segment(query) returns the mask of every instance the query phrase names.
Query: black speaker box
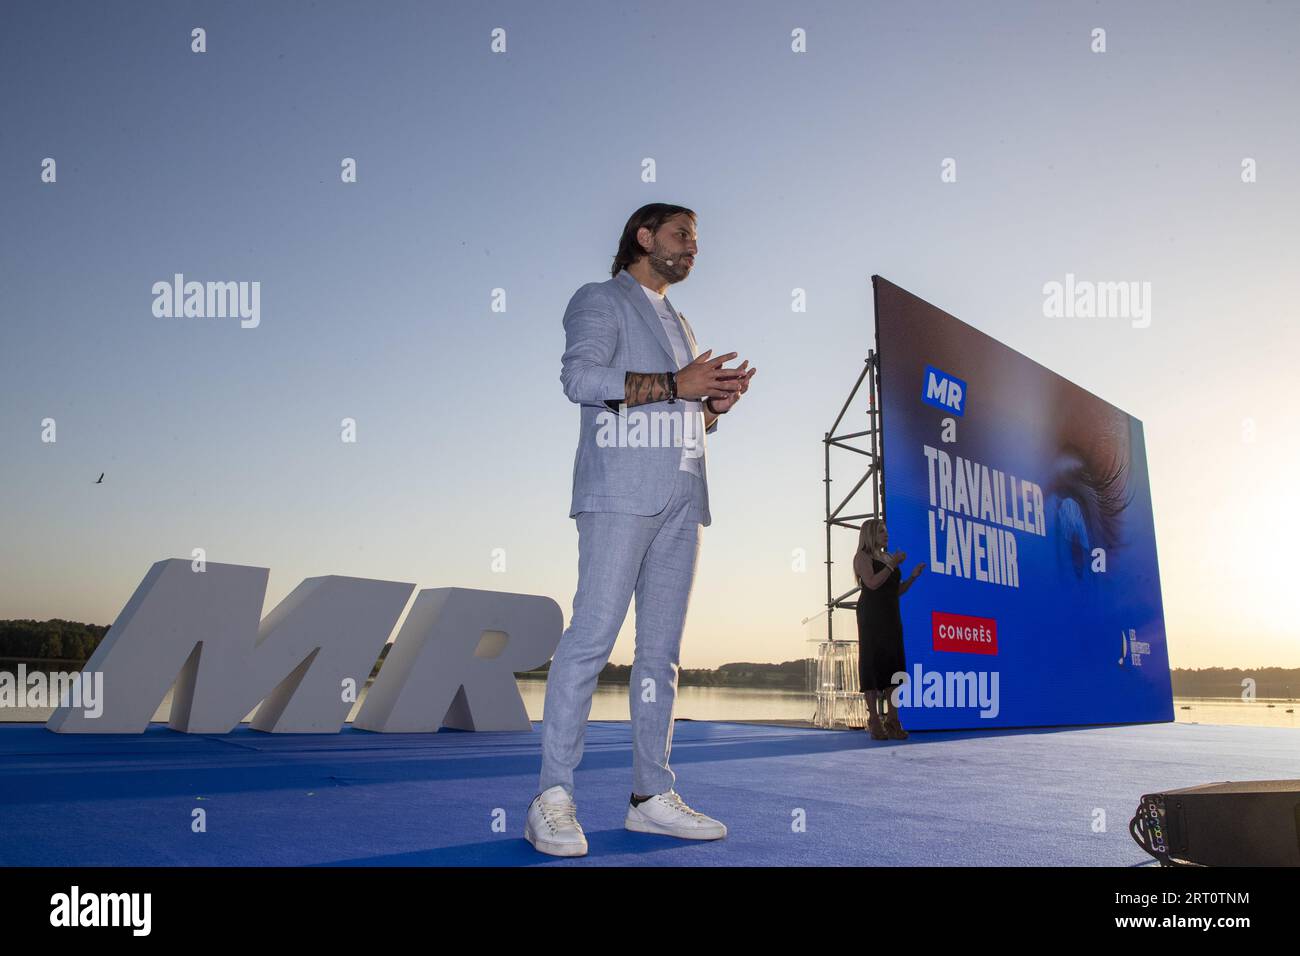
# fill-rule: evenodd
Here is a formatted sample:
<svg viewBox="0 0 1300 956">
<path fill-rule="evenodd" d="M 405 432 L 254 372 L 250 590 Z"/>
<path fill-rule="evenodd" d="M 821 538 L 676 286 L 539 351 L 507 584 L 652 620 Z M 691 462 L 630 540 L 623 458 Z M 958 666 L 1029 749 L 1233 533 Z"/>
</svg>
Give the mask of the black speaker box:
<svg viewBox="0 0 1300 956">
<path fill-rule="evenodd" d="M 1211 866 L 1300 866 L 1300 780 L 1274 780 L 1211 783 L 1152 795 L 1163 807 L 1165 843 L 1170 856 L 1193 863 Z"/>
</svg>

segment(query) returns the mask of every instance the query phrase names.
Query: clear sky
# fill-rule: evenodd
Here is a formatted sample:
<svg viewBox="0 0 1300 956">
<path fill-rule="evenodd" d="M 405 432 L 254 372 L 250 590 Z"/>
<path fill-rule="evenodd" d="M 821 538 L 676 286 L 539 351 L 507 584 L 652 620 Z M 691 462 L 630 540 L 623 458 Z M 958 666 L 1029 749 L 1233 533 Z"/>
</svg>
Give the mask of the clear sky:
<svg viewBox="0 0 1300 956">
<path fill-rule="evenodd" d="M 691 278 L 668 291 L 707 349 L 739 352 L 759 369 L 749 393 L 708 440 L 713 525 L 706 528 L 682 653 L 683 667 L 801 658 L 810 652 L 801 620 L 825 607 L 823 437 L 872 346 L 871 273 L 880 274 L 1137 416 L 1145 425 L 1171 660 L 1175 666 L 1300 666 L 1300 607 L 1291 556 L 1299 530 L 1292 494 L 1300 458 L 1292 399 L 1300 332 L 1296 229 L 1300 205 L 1296 3 L 436 3 L 320 3 L 5 3 L 0 9 L 0 536 L 0 616 L 111 623 L 153 562 L 205 548 L 208 560 L 270 567 L 267 611 L 306 576 L 335 574 L 552 595 L 569 618 L 577 571 L 577 531 L 568 511 L 579 414 L 559 385 L 563 307 L 580 284 L 606 279 L 623 223 L 640 204 L 663 200 L 697 210 L 700 256 Z M 151 287 L 178 272 L 193 280 L 261 282 L 260 326 L 229 318 L 155 318 Z M 1043 286 L 1070 273 L 1083 280 L 1151 282 L 1151 321 L 1044 317 Z M 838 531 L 837 590 L 849 590 L 854 531 Z M 846 494 L 860 463 L 844 452 L 834 488 Z M 611 660 L 632 660 L 632 613 Z M 207 53 L 190 52 L 192 28 L 207 29 Z M 344 157 L 357 160 L 357 183 L 339 181 Z M 40 182 L 45 157 L 57 160 L 57 184 Z M 357 443 L 339 440 L 345 417 L 357 420 Z M 41 442 L 42 419 L 57 421 L 57 443 Z M 791 311 L 792 289 L 806 289 L 807 312 Z M 1093 28 L 1106 30 L 1106 53 L 1091 52 Z M 946 157 L 957 160 L 957 182 L 939 179 Z M 793 30 L 806 30 L 807 53 L 791 52 Z M 1244 158 L 1256 161 L 1258 182 L 1242 183 Z M 851 612 L 839 612 L 838 634 L 854 634 Z M 493 29 L 505 30 L 506 53 L 491 51 Z M 657 182 L 642 182 L 644 158 L 654 159 Z"/>
</svg>

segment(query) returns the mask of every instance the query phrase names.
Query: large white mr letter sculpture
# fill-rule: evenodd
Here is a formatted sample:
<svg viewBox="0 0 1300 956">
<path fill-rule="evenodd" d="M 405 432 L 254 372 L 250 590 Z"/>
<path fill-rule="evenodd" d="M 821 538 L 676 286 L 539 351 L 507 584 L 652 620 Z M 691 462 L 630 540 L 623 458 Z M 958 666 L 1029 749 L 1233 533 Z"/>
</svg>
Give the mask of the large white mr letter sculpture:
<svg viewBox="0 0 1300 956">
<path fill-rule="evenodd" d="M 83 669 L 102 673 L 103 710 L 96 718 L 73 706 L 60 706 L 45 726 L 63 733 L 141 733 L 174 684 L 169 727 L 187 733 L 228 733 L 256 707 L 253 729 L 285 733 L 338 733 L 357 699 L 344 691 L 351 686 L 359 694 L 416 585 L 332 575 L 306 579 L 260 621 L 270 569 L 210 562 L 199 572 L 185 559 L 167 559 L 153 565 Z M 468 730 L 531 730 L 531 725 L 513 675 L 546 664 L 560 641 L 563 619 L 558 603 L 548 597 L 451 587 L 420 591 L 352 726 L 378 732 L 433 732 L 444 726 Z"/>
</svg>

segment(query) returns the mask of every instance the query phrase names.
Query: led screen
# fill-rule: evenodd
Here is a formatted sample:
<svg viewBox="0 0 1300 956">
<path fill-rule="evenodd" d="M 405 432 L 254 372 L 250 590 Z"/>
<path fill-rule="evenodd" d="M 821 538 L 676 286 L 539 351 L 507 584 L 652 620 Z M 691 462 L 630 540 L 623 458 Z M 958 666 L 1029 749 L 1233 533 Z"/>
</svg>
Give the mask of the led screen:
<svg viewBox="0 0 1300 956">
<path fill-rule="evenodd" d="M 1142 421 L 877 275 L 873 278 L 880 375 L 884 508 L 890 551 L 905 550 L 904 581 L 919 561 L 928 567 L 899 599 L 908 679 L 898 685 L 904 726 L 920 729 L 1170 721 L 1173 705 Z"/>
</svg>

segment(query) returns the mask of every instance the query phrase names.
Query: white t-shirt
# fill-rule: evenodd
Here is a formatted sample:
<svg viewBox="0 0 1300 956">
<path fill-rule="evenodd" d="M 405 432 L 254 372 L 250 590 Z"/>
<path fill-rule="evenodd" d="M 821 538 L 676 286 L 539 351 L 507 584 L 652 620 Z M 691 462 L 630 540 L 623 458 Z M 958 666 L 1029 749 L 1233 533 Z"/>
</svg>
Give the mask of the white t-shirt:
<svg viewBox="0 0 1300 956">
<path fill-rule="evenodd" d="M 683 448 L 680 468 L 702 478 L 701 458 L 704 452 L 704 422 L 703 405 L 702 401 L 679 399 L 679 403 L 684 404 L 682 434 Z M 665 296 L 645 286 L 641 285 L 664 326 L 679 370 L 692 361 L 683 329 L 665 301 Z"/>
</svg>

